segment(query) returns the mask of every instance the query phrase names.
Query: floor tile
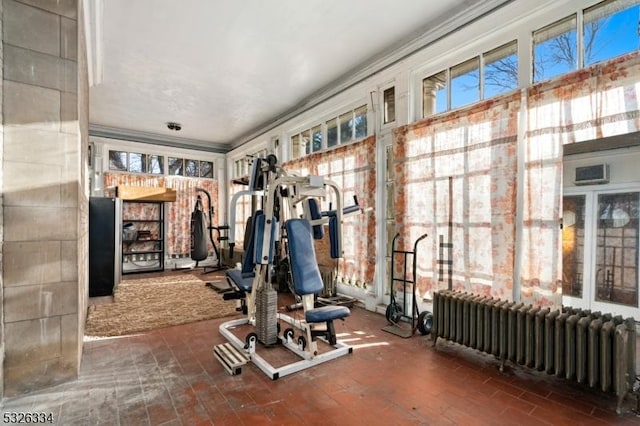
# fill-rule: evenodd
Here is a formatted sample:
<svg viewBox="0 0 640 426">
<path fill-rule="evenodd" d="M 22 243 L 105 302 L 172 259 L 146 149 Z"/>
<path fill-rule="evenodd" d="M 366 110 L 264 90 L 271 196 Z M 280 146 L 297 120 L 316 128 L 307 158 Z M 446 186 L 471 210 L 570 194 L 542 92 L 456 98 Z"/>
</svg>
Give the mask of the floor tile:
<svg viewBox="0 0 640 426">
<path fill-rule="evenodd" d="M 27 411 L 52 412 L 58 425 L 195 425 L 199 424 L 232 425 L 290 424 L 301 425 L 360 425 L 487 424 L 491 425 L 640 424 L 640 418 L 630 411 L 636 400 L 626 398 L 622 416 L 615 415 L 616 399 L 614 395 L 524 367 L 507 363 L 504 373 L 499 370 L 500 363 L 493 356 L 440 339 L 435 346 L 428 336 L 415 336 L 407 340 L 381 330 L 387 324 L 384 316 L 354 307 L 350 318 L 335 325 L 338 334 L 354 348 L 353 353 L 273 381 L 252 363 L 245 365 L 241 375 L 229 376 L 212 354 L 213 346 L 226 342 L 217 329 L 226 319 L 203 321 L 120 338 L 92 339 L 85 343 L 83 359 L 78 380 L 25 396 L 7 399 L 2 402 L 3 411 Z M 283 347 L 265 348 L 259 345 L 258 350 L 266 359 L 284 363 L 299 359 Z M 279 305 L 284 307 L 291 301 L 282 295 Z M 240 337 L 248 331 L 238 329 Z"/>
</svg>

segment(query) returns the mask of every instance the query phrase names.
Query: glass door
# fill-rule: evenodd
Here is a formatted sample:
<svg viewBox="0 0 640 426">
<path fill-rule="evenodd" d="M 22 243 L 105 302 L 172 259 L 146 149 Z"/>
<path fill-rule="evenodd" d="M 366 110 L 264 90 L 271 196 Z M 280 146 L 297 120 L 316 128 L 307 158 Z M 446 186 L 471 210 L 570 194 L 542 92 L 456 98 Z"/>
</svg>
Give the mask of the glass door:
<svg viewBox="0 0 640 426">
<path fill-rule="evenodd" d="M 639 279 L 638 268 L 640 256 L 640 237 L 639 226 L 640 192 L 636 191 L 615 192 L 611 191 L 590 191 L 585 193 L 567 194 L 563 199 L 563 304 L 570 306 L 640 318 L 638 294 Z"/>
<path fill-rule="evenodd" d="M 597 194 L 596 241 L 594 261 L 595 275 L 594 308 L 598 310 L 614 310 L 621 315 L 638 317 L 638 247 L 639 243 L 638 232 L 638 209 L 640 197 L 640 192 L 626 192 L 620 193 Z"/>
<path fill-rule="evenodd" d="M 585 277 L 585 226 L 588 220 L 586 208 L 587 195 L 581 194 L 579 195 L 565 196 L 563 199 L 562 242 L 563 269 L 562 270 L 563 286 L 562 290 L 563 298 L 563 304 L 566 305 L 588 309 L 589 301 L 588 293 L 586 296 L 584 287 Z"/>
</svg>

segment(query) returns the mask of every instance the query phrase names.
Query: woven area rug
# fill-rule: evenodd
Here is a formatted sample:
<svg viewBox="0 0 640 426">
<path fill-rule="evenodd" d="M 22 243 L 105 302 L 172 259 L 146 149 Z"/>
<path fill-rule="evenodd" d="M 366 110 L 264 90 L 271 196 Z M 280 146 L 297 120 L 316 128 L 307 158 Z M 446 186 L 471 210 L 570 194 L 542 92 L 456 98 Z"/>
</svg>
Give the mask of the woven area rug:
<svg viewBox="0 0 640 426">
<path fill-rule="evenodd" d="M 98 336 L 102 337 L 127 335 L 149 330 L 204 320 L 224 317 L 237 314 L 235 301 L 224 301 L 221 295 L 205 285 L 208 283 L 223 282 L 224 277 L 220 275 L 203 276 L 204 280 L 193 274 L 180 274 L 153 278 L 131 279 L 123 280 L 116 289 L 113 302 L 89 306 L 85 332 L 86 336 Z"/>
</svg>

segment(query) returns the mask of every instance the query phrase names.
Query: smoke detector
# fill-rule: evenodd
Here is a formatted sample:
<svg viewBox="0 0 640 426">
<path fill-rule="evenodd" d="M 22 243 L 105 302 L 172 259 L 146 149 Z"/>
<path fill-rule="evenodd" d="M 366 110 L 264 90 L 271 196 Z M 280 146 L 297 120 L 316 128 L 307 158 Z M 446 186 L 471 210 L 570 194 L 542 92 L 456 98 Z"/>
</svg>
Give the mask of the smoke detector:
<svg viewBox="0 0 640 426">
<path fill-rule="evenodd" d="M 180 131 L 182 127 L 183 126 L 179 123 L 175 122 L 167 122 L 166 124 L 168 129 L 171 130 L 176 131 Z"/>
</svg>

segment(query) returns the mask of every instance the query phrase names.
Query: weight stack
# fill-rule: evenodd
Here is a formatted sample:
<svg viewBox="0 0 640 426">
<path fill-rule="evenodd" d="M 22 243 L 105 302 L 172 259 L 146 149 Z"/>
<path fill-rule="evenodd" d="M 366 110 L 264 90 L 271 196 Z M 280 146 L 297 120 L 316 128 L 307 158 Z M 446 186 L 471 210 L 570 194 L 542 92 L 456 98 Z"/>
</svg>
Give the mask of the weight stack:
<svg viewBox="0 0 640 426">
<path fill-rule="evenodd" d="M 256 333 L 259 341 L 265 345 L 273 345 L 277 343 L 277 293 L 270 285 L 266 285 L 256 291 Z"/>
</svg>

